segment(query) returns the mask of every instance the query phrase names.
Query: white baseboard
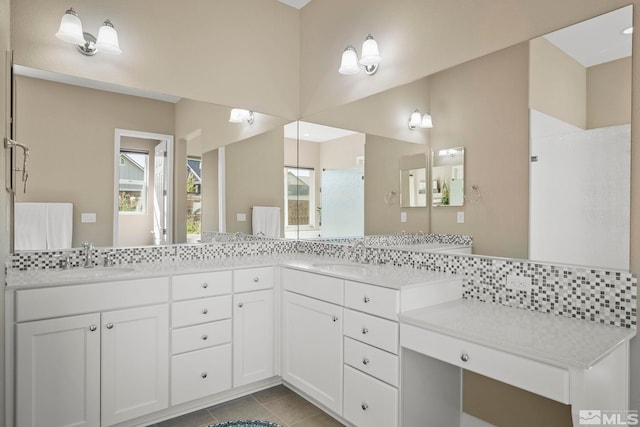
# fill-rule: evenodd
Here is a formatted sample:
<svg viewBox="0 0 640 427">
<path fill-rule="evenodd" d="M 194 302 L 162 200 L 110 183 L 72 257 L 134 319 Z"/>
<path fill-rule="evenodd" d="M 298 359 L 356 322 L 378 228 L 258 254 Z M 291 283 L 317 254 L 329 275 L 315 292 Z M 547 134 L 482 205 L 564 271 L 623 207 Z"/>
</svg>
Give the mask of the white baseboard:
<svg viewBox="0 0 640 427">
<path fill-rule="evenodd" d="M 462 414 L 461 421 L 461 427 L 497 427 L 492 424 L 486 422 L 480 419 L 463 412 Z"/>
</svg>

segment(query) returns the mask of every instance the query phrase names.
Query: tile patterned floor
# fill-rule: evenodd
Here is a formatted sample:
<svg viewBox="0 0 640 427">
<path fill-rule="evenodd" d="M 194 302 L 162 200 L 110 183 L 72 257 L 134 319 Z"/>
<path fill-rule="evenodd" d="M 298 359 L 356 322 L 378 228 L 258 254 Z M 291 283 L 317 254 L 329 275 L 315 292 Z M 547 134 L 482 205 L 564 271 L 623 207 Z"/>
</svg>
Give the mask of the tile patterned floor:
<svg viewBox="0 0 640 427">
<path fill-rule="evenodd" d="M 200 427 L 233 420 L 243 419 L 262 420 L 280 424 L 283 427 L 336 427 L 344 426 L 317 407 L 282 385 L 274 387 L 240 398 L 165 421 L 158 423 L 153 427 Z"/>
</svg>

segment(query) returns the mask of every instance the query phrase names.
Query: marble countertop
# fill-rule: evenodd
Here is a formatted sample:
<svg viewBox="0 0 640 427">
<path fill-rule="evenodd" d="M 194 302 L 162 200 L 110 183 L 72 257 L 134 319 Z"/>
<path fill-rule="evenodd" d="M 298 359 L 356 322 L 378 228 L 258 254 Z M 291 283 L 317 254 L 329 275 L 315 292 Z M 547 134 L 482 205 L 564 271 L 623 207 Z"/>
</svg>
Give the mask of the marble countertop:
<svg viewBox="0 0 640 427">
<path fill-rule="evenodd" d="M 320 274 L 397 289 L 409 286 L 461 277 L 446 273 L 434 272 L 407 267 L 356 263 L 333 257 L 302 254 L 278 254 L 272 255 L 238 256 L 202 261 L 182 261 L 155 263 L 122 264 L 111 267 L 77 268 L 65 270 L 34 270 L 20 271 L 8 270 L 6 277 L 7 289 L 20 289 L 127 280 L 211 271 L 279 265 Z"/>
<path fill-rule="evenodd" d="M 635 336 L 635 330 L 600 324 L 592 322 L 494 304 L 465 299 L 450 302 L 401 313 L 399 317 L 401 323 L 415 326 L 456 338 L 542 362 L 558 366 L 588 369 L 604 358 L 619 345 Z"/>
</svg>

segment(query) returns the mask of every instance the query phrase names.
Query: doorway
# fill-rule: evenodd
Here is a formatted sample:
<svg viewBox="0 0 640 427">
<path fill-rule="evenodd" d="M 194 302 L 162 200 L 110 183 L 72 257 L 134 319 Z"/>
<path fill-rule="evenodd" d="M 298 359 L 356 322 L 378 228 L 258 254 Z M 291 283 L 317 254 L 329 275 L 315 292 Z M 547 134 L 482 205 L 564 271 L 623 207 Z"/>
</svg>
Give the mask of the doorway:
<svg viewBox="0 0 640 427">
<path fill-rule="evenodd" d="M 114 213 L 113 246 L 137 246 L 169 244 L 173 242 L 172 222 L 173 144 L 173 135 L 168 135 L 120 129 L 116 129 L 114 141 L 115 152 L 114 181 Z"/>
</svg>

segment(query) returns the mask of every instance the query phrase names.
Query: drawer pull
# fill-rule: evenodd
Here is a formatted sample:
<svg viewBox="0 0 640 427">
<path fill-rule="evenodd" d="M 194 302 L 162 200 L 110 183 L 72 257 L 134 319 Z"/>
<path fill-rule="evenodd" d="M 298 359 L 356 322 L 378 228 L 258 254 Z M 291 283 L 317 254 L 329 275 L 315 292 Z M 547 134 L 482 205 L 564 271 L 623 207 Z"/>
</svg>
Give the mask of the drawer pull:
<svg viewBox="0 0 640 427">
<path fill-rule="evenodd" d="M 244 305 L 244 303 L 242 302 L 240 302 L 237 304 L 239 308 L 242 308 Z"/>
<path fill-rule="evenodd" d="M 337 322 L 338 318 L 337 316 L 333 316 L 332 319 L 333 322 Z"/>
<path fill-rule="evenodd" d="M 89 328 L 90 331 L 93 332 L 97 330 L 97 326 L 95 325 L 91 325 Z"/>
<path fill-rule="evenodd" d="M 207 284 L 206 282 L 202 284 L 202 288 L 207 289 L 208 287 L 208 282 Z"/>
<path fill-rule="evenodd" d="M 208 339 L 208 335 L 207 334 L 203 334 L 205 335 L 202 335 L 201 339 L 203 340 L 207 340 Z"/>
<path fill-rule="evenodd" d="M 370 361 L 369 359 L 365 357 L 366 358 L 363 358 L 362 363 L 363 365 L 367 365 L 371 362 Z"/>
<path fill-rule="evenodd" d="M 365 402 L 364 401 L 361 405 L 361 409 L 364 411 L 368 410 L 369 405 Z"/>
<path fill-rule="evenodd" d="M 463 353 L 460 358 L 464 362 L 468 362 L 470 359 L 469 355 L 465 353 Z"/>
<path fill-rule="evenodd" d="M 365 327 L 363 327 L 362 330 L 362 334 L 364 335 L 368 333 L 370 331 Z"/>
<path fill-rule="evenodd" d="M 201 378 L 205 379 L 205 377 L 206 379 L 208 375 L 207 372 L 203 372 L 201 375 Z"/>
<path fill-rule="evenodd" d="M 365 296 L 363 299 L 364 303 L 368 303 L 370 302 L 370 298 Z"/>
<path fill-rule="evenodd" d="M 253 278 L 253 281 L 257 283 L 258 281 L 259 283 L 259 276 L 258 278 L 257 276 Z"/>
<path fill-rule="evenodd" d="M 206 315 L 208 313 L 208 309 L 206 308 L 205 308 L 202 310 L 202 314 Z"/>
<path fill-rule="evenodd" d="M 108 329 L 112 329 L 114 327 L 113 323 L 110 322 L 106 324 L 106 328 Z"/>
</svg>

